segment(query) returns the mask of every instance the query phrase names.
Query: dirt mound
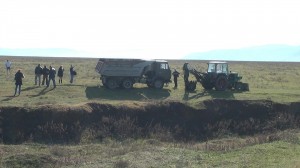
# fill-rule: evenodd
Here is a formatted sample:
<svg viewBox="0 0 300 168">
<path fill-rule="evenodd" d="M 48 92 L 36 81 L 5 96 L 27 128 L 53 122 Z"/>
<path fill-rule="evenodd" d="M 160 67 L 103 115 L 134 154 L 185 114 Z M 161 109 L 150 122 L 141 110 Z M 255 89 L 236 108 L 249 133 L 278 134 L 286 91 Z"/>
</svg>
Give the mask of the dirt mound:
<svg viewBox="0 0 300 168">
<path fill-rule="evenodd" d="M 202 140 L 235 134 L 240 135 L 252 135 L 258 133 L 264 133 L 287 129 L 299 128 L 300 124 L 300 103 L 281 104 L 270 101 L 254 101 L 224 100 L 216 99 L 202 102 L 206 107 L 203 109 L 197 109 L 190 107 L 183 103 L 179 102 L 154 102 L 145 104 L 125 105 L 116 106 L 108 104 L 90 103 L 75 107 L 67 107 L 63 106 L 57 107 L 45 106 L 29 109 L 30 108 L 5 107 L 1 108 L 0 117 L 1 140 L 5 143 L 21 143 L 25 141 L 30 141 L 46 143 L 75 143 L 87 141 L 101 140 L 105 138 L 123 139 L 130 138 L 158 138 L 162 140 Z"/>
</svg>

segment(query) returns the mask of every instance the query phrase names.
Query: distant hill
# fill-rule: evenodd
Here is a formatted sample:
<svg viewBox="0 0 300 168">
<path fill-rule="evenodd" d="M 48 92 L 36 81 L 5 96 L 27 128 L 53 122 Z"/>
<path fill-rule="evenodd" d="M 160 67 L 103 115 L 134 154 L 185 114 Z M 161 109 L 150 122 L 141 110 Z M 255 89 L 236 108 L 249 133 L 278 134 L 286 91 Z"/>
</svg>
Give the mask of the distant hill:
<svg viewBox="0 0 300 168">
<path fill-rule="evenodd" d="M 263 61 L 296 62 L 300 62 L 300 46 L 280 45 L 266 45 L 262 46 L 250 47 L 246 48 L 234 49 L 214 50 L 206 52 L 200 52 L 192 53 L 184 57 L 184 59 L 206 60 L 229 60 L 250 61 Z"/>
</svg>

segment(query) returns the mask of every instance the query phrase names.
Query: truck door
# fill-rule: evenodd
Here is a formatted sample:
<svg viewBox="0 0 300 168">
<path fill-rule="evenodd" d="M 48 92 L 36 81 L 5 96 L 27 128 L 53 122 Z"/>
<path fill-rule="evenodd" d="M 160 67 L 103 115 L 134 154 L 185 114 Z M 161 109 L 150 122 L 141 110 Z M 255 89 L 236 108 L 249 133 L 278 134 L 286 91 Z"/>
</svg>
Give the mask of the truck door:
<svg viewBox="0 0 300 168">
<path fill-rule="evenodd" d="M 170 81 L 171 77 L 171 72 L 169 66 L 167 62 L 156 62 L 156 67 L 157 73 L 156 71 L 157 77 L 161 78 L 165 81 Z"/>
</svg>

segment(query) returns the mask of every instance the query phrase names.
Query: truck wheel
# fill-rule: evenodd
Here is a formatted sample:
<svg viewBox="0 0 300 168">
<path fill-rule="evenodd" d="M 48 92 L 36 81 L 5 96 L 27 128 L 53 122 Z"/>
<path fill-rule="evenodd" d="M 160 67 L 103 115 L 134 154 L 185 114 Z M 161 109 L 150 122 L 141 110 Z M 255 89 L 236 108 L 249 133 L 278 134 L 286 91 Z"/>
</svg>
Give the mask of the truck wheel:
<svg viewBox="0 0 300 168">
<path fill-rule="evenodd" d="M 147 83 L 147 85 L 149 88 L 153 88 L 154 87 L 153 84 L 149 83 Z"/>
<path fill-rule="evenodd" d="M 102 78 L 101 82 L 103 86 L 106 86 L 106 84 Z"/>
<path fill-rule="evenodd" d="M 133 83 L 132 80 L 129 79 L 125 79 L 122 83 L 122 87 L 126 89 L 130 89 L 133 87 Z"/>
<path fill-rule="evenodd" d="M 157 89 L 162 89 L 164 85 L 163 81 L 159 79 L 154 82 L 154 87 Z"/>
<path fill-rule="evenodd" d="M 219 76 L 216 81 L 215 87 L 217 91 L 225 91 L 227 89 L 228 85 L 228 81 L 226 77 L 224 76 Z"/>
<path fill-rule="evenodd" d="M 109 79 L 106 84 L 109 89 L 115 89 L 119 86 L 118 85 L 116 81 L 117 80 L 111 79 Z"/>
</svg>

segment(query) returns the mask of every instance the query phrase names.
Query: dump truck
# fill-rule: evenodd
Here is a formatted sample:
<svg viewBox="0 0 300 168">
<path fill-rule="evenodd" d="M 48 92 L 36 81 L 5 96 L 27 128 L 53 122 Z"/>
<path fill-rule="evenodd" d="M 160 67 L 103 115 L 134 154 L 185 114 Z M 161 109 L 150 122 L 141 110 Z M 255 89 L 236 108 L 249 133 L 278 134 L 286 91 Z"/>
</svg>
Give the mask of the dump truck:
<svg viewBox="0 0 300 168">
<path fill-rule="evenodd" d="M 232 72 L 228 70 L 228 63 L 224 61 L 211 61 L 207 63 L 208 65 L 207 71 L 203 73 L 198 71 L 194 68 L 190 67 L 192 66 L 185 65 L 185 70 L 194 75 L 196 79 L 196 81 L 186 81 L 186 90 L 188 90 L 192 91 L 196 89 L 196 84 L 197 82 L 201 83 L 201 84 L 205 90 L 211 90 L 214 88 L 218 91 L 224 91 L 228 89 L 232 90 L 243 91 L 249 91 L 249 87 L 248 83 L 245 83 L 241 82 L 242 76 L 241 76 L 236 72 Z"/>
<path fill-rule="evenodd" d="M 131 89 L 135 83 L 143 83 L 148 85 L 148 87 L 153 88 L 162 89 L 165 84 L 171 82 L 171 71 L 168 62 L 164 60 L 155 60 L 133 59 L 122 59 L 100 58 L 95 69 L 101 75 L 100 79 L 103 85 L 104 86 L 110 89 L 114 89 L 120 87 L 120 88 Z"/>
</svg>

